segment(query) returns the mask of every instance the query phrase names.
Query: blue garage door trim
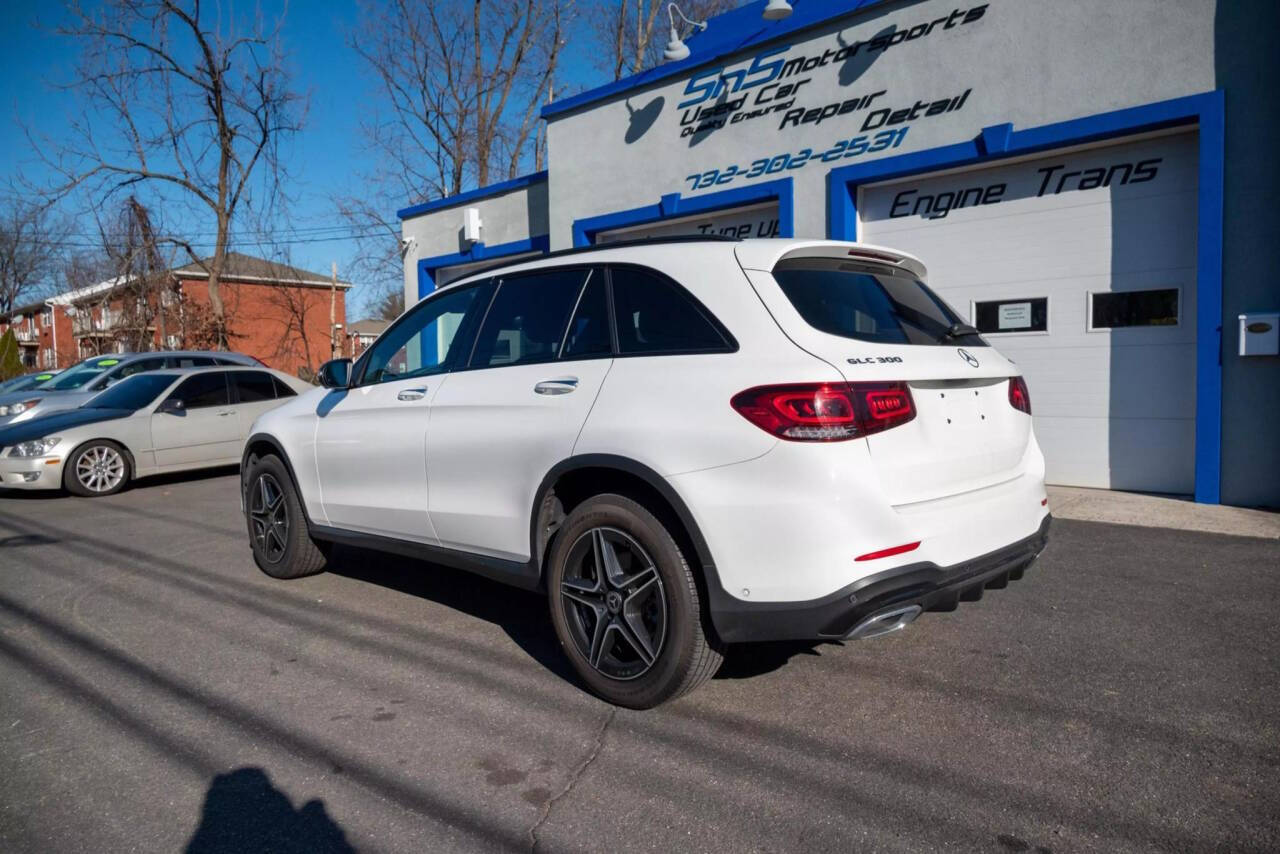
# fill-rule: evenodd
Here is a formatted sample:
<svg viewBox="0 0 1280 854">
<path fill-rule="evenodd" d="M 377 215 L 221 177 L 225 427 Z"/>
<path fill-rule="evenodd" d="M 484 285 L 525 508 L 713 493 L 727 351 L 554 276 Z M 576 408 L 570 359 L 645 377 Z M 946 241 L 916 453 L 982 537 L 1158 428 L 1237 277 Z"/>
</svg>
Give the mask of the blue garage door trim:
<svg viewBox="0 0 1280 854">
<path fill-rule="evenodd" d="M 1203 503 L 1220 503 L 1222 382 L 1221 353 L 1224 148 L 1224 99 L 1221 89 L 1210 92 L 1017 131 L 1009 124 L 987 127 L 971 141 L 881 159 L 835 169 L 828 174 L 828 234 L 835 239 L 857 240 L 857 190 L 860 185 L 945 169 L 990 162 L 998 159 L 1166 128 L 1198 125 L 1199 140 L 1197 282 L 1198 297 L 1197 336 L 1195 501 Z"/>
<path fill-rule="evenodd" d="M 418 298 L 421 299 L 434 290 L 436 273 L 442 268 L 491 260 L 534 252 L 546 253 L 549 249 L 549 235 L 542 235 L 487 247 L 483 242 L 475 243 L 466 251 L 444 255 L 435 256 L 418 260 Z"/>
<path fill-rule="evenodd" d="M 592 245 L 598 232 L 653 223 L 673 218 L 702 214 L 776 200 L 779 206 L 779 237 L 791 237 L 794 233 L 793 182 L 790 177 L 744 187 L 683 198 L 679 192 L 662 196 L 658 203 L 622 211 L 574 220 L 573 226 L 573 246 L 579 247 Z"/>
</svg>

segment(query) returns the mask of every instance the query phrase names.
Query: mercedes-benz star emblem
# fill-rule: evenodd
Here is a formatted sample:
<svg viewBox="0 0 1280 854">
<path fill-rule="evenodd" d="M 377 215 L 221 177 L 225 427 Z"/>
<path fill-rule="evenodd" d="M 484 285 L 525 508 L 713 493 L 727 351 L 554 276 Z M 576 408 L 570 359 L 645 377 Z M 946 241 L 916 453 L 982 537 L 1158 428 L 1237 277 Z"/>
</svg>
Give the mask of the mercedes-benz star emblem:
<svg viewBox="0 0 1280 854">
<path fill-rule="evenodd" d="M 958 354 L 973 367 L 975 368 L 979 367 L 979 360 L 964 349 L 958 347 Z"/>
</svg>

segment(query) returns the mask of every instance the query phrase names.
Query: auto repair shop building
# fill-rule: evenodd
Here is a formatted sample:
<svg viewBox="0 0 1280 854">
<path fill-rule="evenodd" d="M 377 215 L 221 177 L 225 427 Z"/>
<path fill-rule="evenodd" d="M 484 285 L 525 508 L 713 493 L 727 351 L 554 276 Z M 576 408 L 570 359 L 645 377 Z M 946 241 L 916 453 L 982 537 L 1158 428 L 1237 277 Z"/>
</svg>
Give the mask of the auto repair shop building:
<svg viewBox="0 0 1280 854">
<path fill-rule="evenodd" d="M 960 3 L 955 0 L 795 0 L 789 18 L 764 21 L 759 0 L 710 20 L 705 31 L 688 38 L 689 57 L 553 103 L 546 109 L 548 171 L 402 210 L 407 301 L 494 261 L 635 237 L 689 233 L 854 239 L 910 251 L 925 260 L 931 286 L 1025 370 L 1050 483 L 1182 494 L 1204 501 L 1280 507 L 1280 362 L 1275 345 L 1280 296 L 1280 224 L 1276 159 L 1277 5 L 1269 0 L 1000 0 Z"/>
</svg>

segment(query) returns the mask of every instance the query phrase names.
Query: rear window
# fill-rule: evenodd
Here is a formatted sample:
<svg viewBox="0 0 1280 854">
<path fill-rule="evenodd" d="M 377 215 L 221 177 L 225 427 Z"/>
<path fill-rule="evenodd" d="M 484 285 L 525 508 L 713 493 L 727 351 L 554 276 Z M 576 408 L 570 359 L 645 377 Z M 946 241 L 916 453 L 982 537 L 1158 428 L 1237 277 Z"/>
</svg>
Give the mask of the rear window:
<svg viewBox="0 0 1280 854">
<path fill-rule="evenodd" d="M 611 282 L 619 349 L 624 354 L 694 353 L 731 351 L 733 346 L 683 289 L 659 273 L 639 268 L 611 267 Z"/>
<path fill-rule="evenodd" d="M 966 322 L 923 283 L 907 273 L 866 267 L 837 258 L 784 259 L 773 271 L 774 278 L 797 311 L 808 324 L 819 331 L 847 338 L 878 343 L 920 345 L 985 346 L 986 342 L 978 335 L 963 331 Z"/>
</svg>

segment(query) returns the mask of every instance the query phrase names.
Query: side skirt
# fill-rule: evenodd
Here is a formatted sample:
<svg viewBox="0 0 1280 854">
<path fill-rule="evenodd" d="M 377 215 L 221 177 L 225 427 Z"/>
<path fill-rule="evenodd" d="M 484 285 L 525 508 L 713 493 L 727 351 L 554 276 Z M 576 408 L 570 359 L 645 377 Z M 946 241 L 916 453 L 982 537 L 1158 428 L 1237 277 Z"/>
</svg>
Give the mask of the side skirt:
<svg viewBox="0 0 1280 854">
<path fill-rule="evenodd" d="M 386 552 L 466 571 L 500 582 L 528 590 L 539 590 L 541 579 L 536 563 L 511 561 L 415 542 L 309 523 L 308 528 L 313 539 L 360 548 Z"/>
</svg>

